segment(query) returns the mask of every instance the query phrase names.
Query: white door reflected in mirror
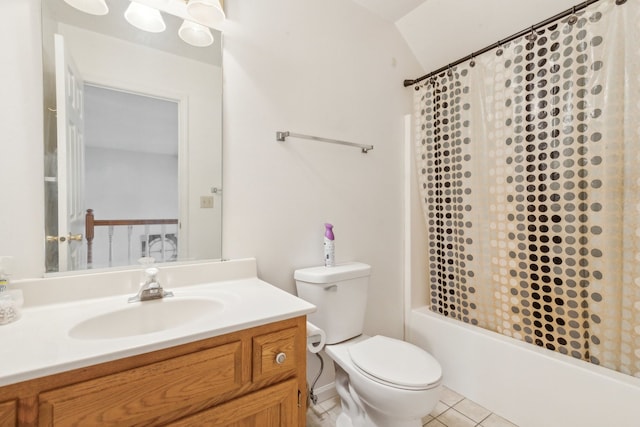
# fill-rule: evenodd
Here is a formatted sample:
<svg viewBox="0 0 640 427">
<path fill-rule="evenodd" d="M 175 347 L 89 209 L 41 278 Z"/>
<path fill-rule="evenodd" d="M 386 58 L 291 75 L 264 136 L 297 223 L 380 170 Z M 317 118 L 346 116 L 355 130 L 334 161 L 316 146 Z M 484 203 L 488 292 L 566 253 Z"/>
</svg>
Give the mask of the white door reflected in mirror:
<svg viewBox="0 0 640 427">
<path fill-rule="evenodd" d="M 85 147 L 84 106 L 84 81 L 69 51 L 65 47 L 64 38 L 56 33 L 55 38 L 57 136 L 57 153 L 58 235 L 56 240 L 47 244 L 47 249 L 55 253 L 47 257 L 57 263 L 58 271 L 78 270 L 85 267 L 85 257 L 83 252 L 82 238 L 75 238 L 84 234 L 84 171 Z"/>
</svg>

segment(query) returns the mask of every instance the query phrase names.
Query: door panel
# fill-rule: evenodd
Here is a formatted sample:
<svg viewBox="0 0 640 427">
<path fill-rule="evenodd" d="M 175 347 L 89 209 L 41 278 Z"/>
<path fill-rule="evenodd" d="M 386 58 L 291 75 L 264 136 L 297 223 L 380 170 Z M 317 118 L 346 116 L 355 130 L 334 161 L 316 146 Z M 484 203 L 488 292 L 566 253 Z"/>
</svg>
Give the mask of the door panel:
<svg viewBox="0 0 640 427">
<path fill-rule="evenodd" d="M 83 80 L 69 52 L 65 47 L 64 38 L 56 33 L 55 40 L 56 87 L 57 135 L 58 234 L 57 232 L 59 271 L 76 270 L 86 263 L 83 240 L 84 226 L 84 99 Z"/>
</svg>

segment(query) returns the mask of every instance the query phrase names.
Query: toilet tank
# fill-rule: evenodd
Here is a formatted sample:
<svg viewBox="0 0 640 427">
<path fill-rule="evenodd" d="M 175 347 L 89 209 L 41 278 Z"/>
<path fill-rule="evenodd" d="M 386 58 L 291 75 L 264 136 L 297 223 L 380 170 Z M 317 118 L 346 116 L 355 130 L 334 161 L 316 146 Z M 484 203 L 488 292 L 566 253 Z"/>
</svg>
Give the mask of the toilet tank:
<svg viewBox="0 0 640 427">
<path fill-rule="evenodd" d="M 326 344 L 333 344 L 347 340 L 363 333 L 364 322 L 367 299 L 368 284 L 371 268 L 368 264 L 354 262 L 328 267 L 323 266 L 296 270 L 294 274 L 298 297 L 299 297 L 317 306 L 317 311 L 308 315 L 308 320 L 326 332 Z"/>
</svg>

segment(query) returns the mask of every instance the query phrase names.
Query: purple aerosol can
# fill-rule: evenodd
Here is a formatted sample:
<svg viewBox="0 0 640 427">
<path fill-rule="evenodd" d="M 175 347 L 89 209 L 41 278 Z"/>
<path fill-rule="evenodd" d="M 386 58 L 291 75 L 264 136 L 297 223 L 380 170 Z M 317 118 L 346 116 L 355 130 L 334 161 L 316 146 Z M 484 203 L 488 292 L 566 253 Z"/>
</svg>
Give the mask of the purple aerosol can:
<svg viewBox="0 0 640 427">
<path fill-rule="evenodd" d="M 333 224 L 325 223 L 324 245 L 324 249 L 325 267 L 333 267 L 335 264 L 335 247 L 333 229 Z"/>
</svg>

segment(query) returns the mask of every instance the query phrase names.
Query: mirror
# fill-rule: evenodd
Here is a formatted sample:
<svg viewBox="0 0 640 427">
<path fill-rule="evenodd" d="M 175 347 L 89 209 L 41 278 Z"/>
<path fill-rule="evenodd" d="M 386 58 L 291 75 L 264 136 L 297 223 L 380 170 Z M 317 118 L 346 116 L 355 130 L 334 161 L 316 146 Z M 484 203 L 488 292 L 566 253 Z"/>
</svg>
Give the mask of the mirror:
<svg viewBox="0 0 640 427">
<path fill-rule="evenodd" d="M 42 0 L 43 68 L 44 73 L 45 215 L 47 273 L 132 265 L 141 257 L 150 256 L 161 262 L 202 259 L 221 259 L 222 165 L 222 65 L 221 32 L 213 30 L 214 44 L 204 47 L 187 45 L 177 34 L 183 20 L 162 12 L 167 29 L 160 33 L 145 32 L 130 25 L 123 16 L 130 0 L 108 0 L 109 14 L 100 16 L 87 14 L 75 9 L 62 0 Z"/>
</svg>

